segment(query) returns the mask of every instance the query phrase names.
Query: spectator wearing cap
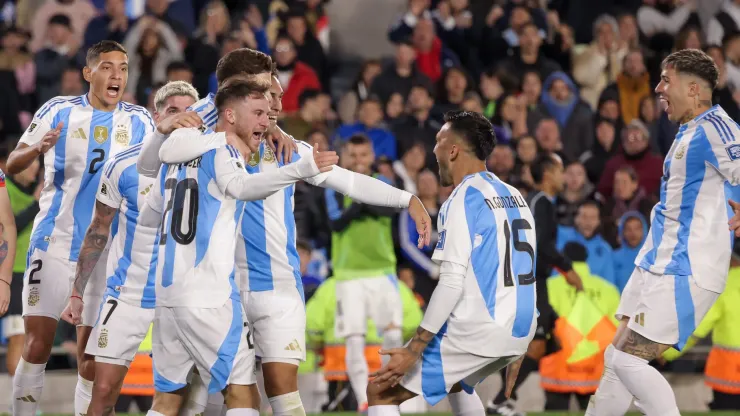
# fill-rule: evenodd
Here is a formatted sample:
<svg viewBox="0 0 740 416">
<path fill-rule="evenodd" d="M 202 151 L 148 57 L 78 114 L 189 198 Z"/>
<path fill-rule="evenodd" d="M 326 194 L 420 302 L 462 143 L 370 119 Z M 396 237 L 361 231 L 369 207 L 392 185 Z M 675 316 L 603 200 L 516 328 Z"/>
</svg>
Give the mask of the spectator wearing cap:
<svg viewBox="0 0 740 416">
<path fill-rule="evenodd" d="M 443 125 L 437 118 L 433 117 L 431 111 L 434 106 L 434 95 L 425 83 L 413 85 L 406 101 L 406 113 L 399 122 L 394 125 L 393 132 L 397 139 L 398 153 L 402 155 L 416 143 L 422 143 L 426 152 L 426 161 L 425 166 L 431 170 L 436 171 L 436 159 L 433 152 L 436 141 L 436 134 Z"/>
<path fill-rule="evenodd" d="M 360 102 L 369 96 L 371 86 L 375 78 L 381 74 L 382 68 L 380 61 L 373 59 L 364 61 L 361 69 L 358 73 L 351 90 L 344 94 L 338 103 L 337 107 L 340 119 L 345 124 L 350 124 L 356 122 L 357 110 Z"/>
<path fill-rule="evenodd" d="M 343 125 L 338 128 L 336 133 L 338 138 L 343 141 L 359 134 L 367 136 L 372 143 L 374 152 L 377 158 L 385 156 L 391 161 L 397 160 L 397 148 L 396 139 L 392 132 L 387 129 L 383 122 L 384 116 L 382 102 L 376 97 L 372 96 L 361 103 L 358 114 L 358 122 L 353 124 Z"/>
<path fill-rule="evenodd" d="M 69 20 L 69 29 L 71 33 L 69 43 L 74 46 L 75 50 L 81 46 L 86 28 L 91 19 L 97 15 L 97 11 L 89 0 L 48 0 L 35 12 L 32 20 L 30 29 L 32 36 L 30 47 L 30 52 L 37 52 L 46 46 L 48 36 L 47 32 L 50 28 L 48 24 L 51 18 L 56 15 L 65 15 Z"/>
<path fill-rule="evenodd" d="M 86 50 L 94 44 L 103 40 L 113 40 L 122 44 L 128 31 L 133 25 L 135 21 L 126 14 L 126 5 L 125 0 L 105 0 L 105 14 L 96 17 L 91 20 L 85 30 L 84 35 L 83 50 Z"/>
<path fill-rule="evenodd" d="M 398 92 L 407 97 L 411 90 L 413 85 L 418 85 L 423 83 L 432 84 L 428 77 L 419 71 L 415 64 L 417 55 L 409 38 L 405 38 L 395 42 L 395 51 L 394 60 L 392 64 L 383 69 L 381 73 L 374 79 L 371 85 L 370 93 L 377 96 L 385 103 L 394 92 Z"/>
<path fill-rule="evenodd" d="M 597 190 L 603 195 L 613 195 L 614 176 L 617 170 L 624 166 L 630 166 L 637 172 L 640 186 L 649 194 L 656 194 L 659 189 L 661 178 L 663 174 L 663 161 L 661 157 L 651 151 L 650 146 L 648 128 L 638 119 L 634 119 L 622 133 L 622 146 L 623 152 L 611 158 L 605 165 Z"/>
<path fill-rule="evenodd" d="M 299 98 L 302 92 L 307 89 L 314 89 L 321 90 L 322 87 L 318 77 L 313 69 L 298 59 L 295 44 L 291 38 L 286 35 L 279 35 L 276 41 L 274 50 L 273 57 L 278 73 L 278 78 L 285 92 L 282 101 L 284 113 L 288 114 L 299 110 Z"/>
<path fill-rule="evenodd" d="M 73 38 L 71 20 L 67 15 L 53 15 L 49 20 L 46 31 L 47 41 L 44 47 L 35 54 L 34 59 L 36 67 L 36 89 L 38 102 L 43 103 L 60 94 L 60 75 L 70 64 L 77 50 L 77 46 Z"/>
</svg>

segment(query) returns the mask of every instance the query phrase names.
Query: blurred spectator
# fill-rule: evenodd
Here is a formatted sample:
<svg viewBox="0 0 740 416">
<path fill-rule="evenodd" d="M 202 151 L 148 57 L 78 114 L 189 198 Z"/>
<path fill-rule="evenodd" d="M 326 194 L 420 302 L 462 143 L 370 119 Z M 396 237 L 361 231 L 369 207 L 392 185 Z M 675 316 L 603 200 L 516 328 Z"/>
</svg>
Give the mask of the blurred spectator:
<svg viewBox="0 0 740 416">
<path fill-rule="evenodd" d="M 492 172 L 501 180 L 510 184 L 514 182 L 513 173 L 515 165 L 515 158 L 513 149 L 508 144 L 496 144 L 487 161 L 487 169 Z"/>
<path fill-rule="evenodd" d="M 317 76 L 313 69 L 298 60 L 294 42 L 287 35 L 282 35 L 277 38 L 273 56 L 278 72 L 278 78 L 285 91 L 283 98 L 283 112 L 287 114 L 299 110 L 299 98 L 302 92 L 307 89 L 314 89 L 321 90 L 321 85 Z"/>
<path fill-rule="evenodd" d="M 540 103 L 543 90 L 542 81 L 538 72 L 534 71 L 526 71 L 522 77 L 522 92 L 526 100 L 526 105 L 528 110 L 534 110 Z"/>
<path fill-rule="evenodd" d="M 241 36 L 235 33 L 232 33 L 225 38 L 221 47 L 220 57 L 224 56 L 234 50 L 245 47 L 247 47 Z M 202 87 L 201 83 L 204 82 L 205 76 L 204 68 L 200 67 L 198 64 L 193 67 L 195 72 L 194 76 L 194 80 L 196 88 L 200 88 Z M 218 86 L 218 81 L 214 70 L 207 78 L 208 92 L 214 94 L 217 92 Z M 186 54 L 192 52 L 191 46 L 195 43 L 191 43 L 186 51 Z M 186 59 L 191 63 L 193 59 Z M 216 65 L 210 64 L 214 69 Z"/>
<path fill-rule="evenodd" d="M 384 118 L 386 123 L 391 130 L 395 125 L 401 122 L 401 118 L 404 114 L 405 106 L 404 97 L 399 93 L 394 93 L 390 97 L 385 106 Z"/>
<path fill-rule="evenodd" d="M 573 226 L 580 205 L 587 200 L 593 200 L 597 198 L 594 185 L 588 180 L 585 168 L 582 163 L 575 161 L 567 165 L 564 172 L 564 187 L 558 196 L 555 202 L 558 221 L 559 225 L 569 226 Z"/>
<path fill-rule="evenodd" d="M 412 44 L 409 39 L 403 39 L 395 43 L 395 52 L 393 64 L 383 69 L 381 73 L 373 80 L 370 90 L 370 94 L 375 94 L 385 103 L 394 92 L 398 92 L 407 97 L 410 92 L 413 85 L 428 83 L 431 85 L 431 81 L 422 73 L 418 69 L 415 64 L 417 56 Z"/>
<path fill-rule="evenodd" d="M 740 100 L 740 95 L 735 92 L 740 85 L 734 85 L 730 84 L 728 79 L 727 62 L 726 62 L 723 49 L 717 46 L 709 46 L 706 51 L 714 60 L 719 69 L 719 76 L 718 83 L 713 93 L 713 102 L 720 105 L 733 120 L 740 120 L 740 108 L 738 104 Z"/>
<path fill-rule="evenodd" d="M 527 21 L 528 14 L 525 8 L 523 12 L 517 12 L 516 16 L 512 13 L 510 19 L 510 33 L 508 29 L 506 38 L 499 27 L 498 23 L 505 13 L 504 9 L 498 4 L 493 4 L 488 11 L 482 24 L 479 24 L 480 39 L 479 44 L 479 55 L 482 65 L 490 68 L 497 64 L 499 60 L 507 56 L 511 47 L 507 40 L 510 40 L 517 43 L 519 38 L 518 33 Z"/>
<path fill-rule="evenodd" d="M 675 36 L 684 26 L 692 16 L 696 9 L 696 4 L 694 0 L 688 0 L 680 2 L 673 0 L 654 0 L 652 1 L 644 1 L 642 6 L 638 11 L 636 16 L 640 31 L 648 38 L 652 38 L 657 34 L 664 34 Z"/>
<path fill-rule="evenodd" d="M 594 24 L 594 41 L 589 45 L 578 45 L 574 51 L 573 64 L 573 78 L 581 87 L 581 97 L 594 108 L 596 107 L 601 93 L 604 88 L 615 81 L 622 68 L 622 61 L 627 52 L 626 46 L 619 43 L 619 27 L 615 18 L 609 15 L 601 15 Z"/>
<path fill-rule="evenodd" d="M 638 118 L 640 114 L 640 104 L 643 98 L 650 95 L 652 91 L 649 74 L 647 71 L 642 53 L 638 50 L 632 50 L 625 55 L 623 66 L 623 71 L 618 75 L 615 83 L 607 88 L 615 89 L 619 96 L 620 110 L 623 121 L 625 125 L 629 124 L 633 119 Z"/>
<path fill-rule="evenodd" d="M 141 17 L 131 29 L 125 39 L 124 45 L 128 53 L 129 67 L 126 91 L 132 93 L 136 98 L 137 102 L 145 102 L 147 98 L 146 91 L 156 83 L 167 81 L 167 67 L 171 62 L 182 60 L 183 56 L 177 37 L 170 26 L 165 22 L 151 16 L 146 15 Z"/>
<path fill-rule="evenodd" d="M 189 37 L 196 29 L 194 12 L 195 8 L 191 6 L 191 0 L 146 0 L 146 14 L 154 17 L 166 23 L 175 33 L 182 34 L 187 34 Z"/>
<path fill-rule="evenodd" d="M 396 176 L 401 179 L 403 189 L 417 196 L 417 182 L 419 174 L 424 168 L 426 160 L 426 151 L 424 145 L 419 142 L 415 142 L 408 150 L 404 152 L 400 160 L 394 161 L 392 166 Z"/>
<path fill-rule="evenodd" d="M 569 160 L 576 160 L 585 152 L 591 148 L 593 140 L 592 111 L 588 105 L 580 98 L 577 88 L 571 79 L 565 73 L 558 71 L 550 75 L 544 82 L 541 103 L 527 122 L 532 130 L 543 117 L 550 117 L 555 119 L 560 129 L 561 136 L 564 140 L 562 151 Z"/>
<path fill-rule="evenodd" d="M 510 74 L 516 75 L 519 80 L 524 73 L 528 71 L 536 71 L 540 75 L 540 79 L 545 79 L 554 72 L 560 70 L 559 65 L 553 61 L 545 57 L 540 50 L 543 40 L 539 32 L 539 28 L 533 23 L 530 22 L 525 24 L 519 36 L 519 46 L 518 53 L 502 62 L 501 67 L 504 71 Z"/>
<path fill-rule="evenodd" d="M 557 236 L 557 249 L 562 251 L 567 243 L 574 242 L 581 244 L 587 249 L 588 254 L 587 263 L 592 273 L 602 277 L 609 282 L 614 282 L 613 256 L 613 250 L 610 244 L 602 237 L 600 229 L 601 225 L 601 212 L 599 203 L 592 200 L 585 200 L 578 208 L 577 213 L 574 219 L 574 226 L 559 226 Z"/>
<path fill-rule="evenodd" d="M 718 45 L 722 44 L 724 36 L 728 33 L 736 31 L 740 29 L 740 0 L 729 0 L 724 2 L 722 8 L 708 23 L 706 32 L 707 34 L 707 44 L 712 45 Z"/>
<path fill-rule="evenodd" d="M 570 73 L 572 69 L 572 55 L 575 44 L 575 40 L 573 28 L 566 24 L 560 22 L 559 14 L 555 11 L 551 11 L 547 13 L 548 27 L 549 25 L 548 34 L 543 49 L 544 54 L 558 64 L 562 70 Z"/>
<path fill-rule="evenodd" d="M 198 27 L 184 52 L 187 61 L 193 65 L 194 77 L 194 85 L 201 94 L 208 90 L 208 78 L 215 72 L 218 59 L 222 56 L 222 46 L 228 36 L 232 35 L 230 15 L 224 3 L 219 0 L 209 1 L 200 13 Z M 238 38 L 243 42 L 236 31 L 233 36 Z"/>
<path fill-rule="evenodd" d="M 343 141 L 358 134 L 364 134 L 369 138 L 373 146 L 376 157 L 384 156 L 391 160 L 396 160 L 397 151 L 396 146 L 396 140 L 392 132 L 385 127 L 383 121 L 383 111 L 382 104 L 377 97 L 370 97 L 361 103 L 359 110 L 357 123 L 346 125 L 342 125 L 337 131 L 337 136 Z"/>
<path fill-rule="evenodd" d="M 462 104 L 461 102 L 460 109 L 471 112 L 483 113 L 482 99 L 478 93 L 474 91 L 470 91 L 465 94 Z"/>
<path fill-rule="evenodd" d="M 492 69 L 489 69 L 481 74 L 480 78 L 479 87 L 482 94 L 483 104 L 484 109 L 483 113 L 487 118 L 492 119 L 492 118 L 496 112 L 496 106 L 498 101 L 504 93 L 504 89 L 499 79 L 499 74 Z"/>
<path fill-rule="evenodd" d="M 170 63 L 167 67 L 166 73 L 166 77 L 168 82 L 173 81 L 184 81 L 192 84 L 193 78 L 193 73 L 190 65 L 183 61 L 175 61 Z"/>
<path fill-rule="evenodd" d="M 306 89 L 301 94 L 299 98 L 300 110 L 291 114 L 286 116 L 282 121 L 282 125 L 286 133 L 287 133 L 299 140 L 304 140 L 311 131 L 318 128 L 322 128 L 325 124 L 324 110 L 320 98 L 322 94 L 319 90 L 313 89 Z"/>
<path fill-rule="evenodd" d="M 60 90 L 59 95 L 66 96 L 79 96 L 85 93 L 85 87 L 83 83 L 82 74 L 78 68 L 74 67 L 66 67 L 61 75 Z"/>
<path fill-rule="evenodd" d="M 651 76 L 657 78 L 660 71 L 660 62 L 657 58 L 656 53 L 642 42 L 635 15 L 628 12 L 617 15 L 620 38 L 621 43 L 626 50 L 641 50 L 646 65 Z"/>
<path fill-rule="evenodd" d="M 496 112 L 492 119 L 492 124 L 501 128 L 504 137 L 497 135 L 497 139 L 502 142 L 507 143 L 513 138 L 528 133 L 527 124 L 528 120 L 527 110 L 525 102 L 526 98 L 522 95 L 517 96 L 510 94 L 501 97 L 496 105 Z"/>
<path fill-rule="evenodd" d="M 328 85 L 329 80 L 328 75 L 328 63 L 327 58 L 321 45 L 314 35 L 309 31 L 308 24 L 306 17 L 302 10 L 295 10 L 287 14 L 284 18 L 286 35 L 293 41 L 296 48 L 298 60 L 312 68 L 323 85 Z"/>
<path fill-rule="evenodd" d="M 534 187 L 534 182 L 531 174 L 530 167 L 534 162 L 538 155 L 538 146 L 536 141 L 532 136 L 528 135 L 520 138 L 516 141 L 516 159 L 514 171 L 516 177 L 520 179 L 525 184 L 530 187 Z"/>
<path fill-rule="evenodd" d="M 439 185 L 436 175 L 430 171 L 424 170 L 418 176 L 418 196 L 428 212 L 432 220 L 432 237 L 430 244 L 421 249 L 417 248 L 418 238 L 416 227 L 407 210 L 401 212 L 399 222 L 399 242 L 404 259 L 409 263 L 414 273 L 415 286 L 414 290 L 421 295 L 426 305 L 429 301 L 439 278 L 439 266 L 430 260 L 438 239 L 436 226 L 437 222 Z"/>
<path fill-rule="evenodd" d="M 431 111 L 434 105 L 434 100 L 432 94 L 425 84 L 417 84 L 412 87 L 408 96 L 406 103 L 406 116 L 392 127 L 394 134 L 397 139 L 398 153 L 403 154 L 412 146 L 419 141 L 424 145 L 426 152 L 426 167 L 432 169 L 436 169 L 436 159 L 433 154 L 433 150 L 436 143 L 436 134 L 442 126 L 438 119 L 431 117 Z"/>
<path fill-rule="evenodd" d="M 304 294 L 306 301 L 308 301 L 324 279 L 319 276 L 311 274 L 312 270 L 309 270 L 309 265 L 312 259 L 312 248 L 310 243 L 305 240 L 297 240 L 296 247 L 299 255 L 301 280 L 303 284 Z"/>
<path fill-rule="evenodd" d="M 590 150 L 583 153 L 579 159 L 586 169 L 588 180 L 592 183 L 599 183 L 603 171 L 606 164 L 611 158 L 617 154 L 618 146 L 616 142 L 616 127 L 614 122 L 597 114 L 595 118 L 595 140 Z"/>
<path fill-rule="evenodd" d="M 676 51 L 686 49 L 703 49 L 702 35 L 700 29 L 694 26 L 689 26 L 679 32 L 675 39 L 673 51 Z"/>
<path fill-rule="evenodd" d="M 603 170 L 597 190 L 603 195 L 612 195 L 615 171 L 624 166 L 630 166 L 635 169 L 639 178 L 639 185 L 649 194 L 654 194 L 658 191 L 663 173 L 663 159 L 651 151 L 649 145 L 648 131 L 644 123 L 636 119 L 631 122 L 622 135 L 622 141 L 623 153 L 612 157 L 606 164 Z"/>
<path fill-rule="evenodd" d="M 47 31 L 52 29 L 49 23 L 51 18 L 58 15 L 65 15 L 69 20 L 70 39 L 66 42 L 76 51 L 82 44 L 86 28 L 91 19 L 97 15 L 97 11 L 90 2 L 89 0 L 46 0 L 39 9 L 34 11 L 30 29 L 32 37 L 29 47 L 31 52 L 36 52 L 47 46 L 48 36 Z"/>
<path fill-rule="evenodd" d="M 127 32 L 134 24 L 135 20 L 129 17 L 126 13 L 126 0 L 105 0 L 105 14 L 96 17 L 91 19 L 84 32 L 83 50 L 86 50 L 94 44 L 103 40 L 112 40 L 123 44 Z"/>
<path fill-rule="evenodd" d="M 36 69 L 33 57 L 25 48 L 27 42 L 29 38 L 29 34 L 17 27 L 11 25 L 2 35 L 2 48 L 0 51 L 0 71 L 6 71 L 13 74 L 14 84 L 12 91 L 17 92 L 19 109 L 18 107 L 17 112 L 23 112 L 25 117 L 30 121 L 30 115 L 35 111 L 35 99 L 34 95 L 36 87 Z M 27 122 L 22 125 L 27 125 Z"/>
<path fill-rule="evenodd" d="M 36 83 L 37 99 L 39 103 L 43 103 L 60 94 L 60 75 L 69 64 L 77 51 L 78 44 L 74 43 L 70 18 L 65 15 L 54 15 L 49 20 L 46 31 L 47 39 L 45 46 L 36 53 L 34 58 L 36 69 Z"/>
<path fill-rule="evenodd" d="M 658 131 L 658 116 L 657 99 L 651 92 L 642 98 L 639 104 L 639 120 L 643 122 L 648 129 L 650 140 L 650 147 L 653 152 L 660 154 L 660 148 L 657 141 Z"/>
<path fill-rule="evenodd" d="M 723 40 L 723 45 L 725 57 L 725 66 L 726 74 L 729 83 L 736 89 L 740 86 L 740 31 L 727 33 Z"/>
<path fill-rule="evenodd" d="M 636 211 L 642 214 L 645 218 L 649 218 L 655 202 L 639 185 L 639 178 L 637 173 L 631 166 L 624 166 L 616 171 L 614 177 L 614 193 L 608 198 L 604 208 L 604 233 L 605 237 L 610 244 L 615 247 L 618 245 L 616 228 L 621 217 L 628 211 Z"/>
<path fill-rule="evenodd" d="M 366 60 L 363 64 L 351 89 L 343 95 L 337 106 L 340 119 L 343 124 L 350 124 L 356 121 L 358 107 L 360 102 L 366 99 L 370 93 L 370 89 L 375 78 L 381 74 L 382 68 L 379 60 Z M 406 93 L 400 92 L 405 99 Z"/>
<path fill-rule="evenodd" d="M 555 119 L 551 118 L 543 118 L 537 125 L 535 132 L 535 137 L 540 151 L 547 153 L 554 153 L 559 155 L 563 163 L 567 164 L 570 160 L 566 160 L 563 151 L 562 153 L 563 145 L 561 138 L 559 128 Z"/>
<path fill-rule="evenodd" d="M 635 267 L 634 262 L 647 236 L 649 225 L 647 219 L 643 215 L 636 211 L 628 211 L 619 219 L 618 230 L 619 248 L 615 250 L 613 255 L 614 261 L 614 283 L 621 293 L 626 285 Z"/>
</svg>

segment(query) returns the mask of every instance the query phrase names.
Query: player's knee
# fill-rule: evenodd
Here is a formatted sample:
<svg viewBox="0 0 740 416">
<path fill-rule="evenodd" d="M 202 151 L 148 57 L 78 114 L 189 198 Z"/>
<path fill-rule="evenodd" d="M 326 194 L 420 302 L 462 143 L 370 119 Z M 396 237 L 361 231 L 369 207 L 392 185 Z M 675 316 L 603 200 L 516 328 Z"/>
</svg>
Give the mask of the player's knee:
<svg viewBox="0 0 740 416">
<path fill-rule="evenodd" d="M 260 409 L 260 397 L 256 384 L 246 385 L 234 385 L 230 385 L 223 391 L 225 403 L 228 409 L 243 408 Z"/>
<path fill-rule="evenodd" d="M 93 392 L 94 396 L 99 397 L 107 404 L 113 400 L 118 391 L 118 387 L 117 385 L 106 380 L 97 379 L 93 386 Z"/>
<path fill-rule="evenodd" d="M 298 366 L 290 364 L 278 362 L 271 362 L 262 364 L 265 394 L 269 397 L 274 397 L 298 391 L 297 374 Z"/>
<path fill-rule="evenodd" d="M 546 350 L 546 344 L 544 340 L 537 339 L 530 342 L 527 351 L 527 355 L 534 360 L 538 361 L 545 356 Z"/>
<path fill-rule="evenodd" d="M 47 362 L 50 355 L 52 345 L 47 342 L 44 337 L 38 337 L 33 334 L 28 334 L 26 338 L 23 353 L 23 357 L 27 362 L 35 364 L 41 364 Z"/>
</svg>

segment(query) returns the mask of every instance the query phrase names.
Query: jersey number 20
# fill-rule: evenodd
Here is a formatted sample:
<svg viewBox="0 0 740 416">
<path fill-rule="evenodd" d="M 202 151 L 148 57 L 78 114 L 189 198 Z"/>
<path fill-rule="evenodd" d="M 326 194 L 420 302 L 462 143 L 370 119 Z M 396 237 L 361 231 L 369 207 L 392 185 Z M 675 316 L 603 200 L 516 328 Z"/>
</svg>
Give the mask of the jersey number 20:
<svg viewBox="0 0 740 416">
<path fill-rule="evenodd" d="M 168 178 L 165 182 L 165 191 L 170 191 L 170 197 L 167 201 L 165 210 L 163 216 L 160 243 L 160 245 L 165 245 L 167 238 L 166 229 L 166 218 L 169 211 L 172 211 L 172 217 L 170 229 L 170 233 L 176 242 L 182 245 L 188 245 L 194 240 L 197 226 L 196 218 L 198 213 L 199 194 L 198 184 L 196 180 L 192 178 L 187 178 L 178 182 L 176 178 Z M 185 213 L 187 202 L 187 230 L 183 233 L 183 217 Z"/>
<path fill-rule="evenodd" d="M 527 230 L 532 228 L 528 221 L 524 219 L 516 219 L 511 222 L 511 229 L 508 220 L 504 220 L 504 231 L 506 248 L 505 253 L 504 278 L 504 286 L 509 287 L 514 286 L 512 267 L 511 238 L 513 230 L 513 242 L 514 250 L 527 253 L 530 258 L 531 270 L 529 273 L 517 275 L 519 285 L 529 285 L 534 283 L 534 251 L 531 245 L 525 241 L 520 241 L 519 236 L 519 231 Z"/>
</svg>

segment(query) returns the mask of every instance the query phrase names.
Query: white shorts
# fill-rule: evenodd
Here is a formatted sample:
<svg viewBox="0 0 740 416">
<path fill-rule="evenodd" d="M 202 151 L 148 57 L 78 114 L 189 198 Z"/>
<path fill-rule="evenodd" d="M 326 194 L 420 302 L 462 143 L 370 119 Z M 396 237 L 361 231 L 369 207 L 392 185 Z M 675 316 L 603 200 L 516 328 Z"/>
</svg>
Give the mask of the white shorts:
<svg viewBox="0 0 740 416">
<path fill-rule="evenodd" d="M 23 317 L 19 315 L 6 315 L 1 319 L 2 323 L 2 333 L 3 337 L 8 338 L 15 336 L 21 335 L 25 334 L 25 329 Z"/>
<path fill-rule="evenodd" d="M 421 358 L 405 376 L 400 384 L 405 388 L 413 393 L 420 395 L 431 405 L 435 405 L 445 397 L 456 383 L 460 382 L 464 391 L 471 394 L 475 386 L 488 376 L 498 372 L 512 362 L 519 358 L 518 356 L 502 357 L 484 357 L 466 352 L 449 343 L 448 336 L 442 330 L 435 336 L 425 349 Z"/>
<path fill-rule="evenodd" d="M 402 324 L 403 310 L 398 284 L 398 278 L 394 275 L 336 281 L 336 297 L 337 301 L 335 325 L 335 333 L 337 337 L 344 338 L 350 335 L 361 335 L 366 333 L 367 318 L 372 319 L 379 331 L 392 326 L 400 328 Z"/>
<path fill-rule="evenodd" d="M 94 326 L 98 318 L 98 313 L 104 298 L 107 285 L 107 260 L 109 249 L 104 250 L 95 267 L 89 280 L 83 295 L 83 300 L 84 306 L 82 316 L 82 322 L 80 326 Z"/>
<path fill-rule="evenodd" d="M 23 316 L 44 316 L 59 320 L 60 316 L 67 304 L 71 293 L 76 271 L 76 262 L 52 256 L 46 252 L 33 247 L 29 251 L 22 295 L 23 307 Z"/>
<path fill-rule="evenodd" d="M 231 299 L 220 308 L 156 307 L 153 331 L 153 361 L 155 390 L 161 392 L 172 392 L 185 387 L 192 369 L 196 367 L 210 394 L 221 392 L 228 384 L 243 385 L 256 384 L 255 351 L 249 348 L 247 340 L 248 332 L 243 329 L 247 325 L 242 318 L 242 306 L 240 300 Z"/>
<path fill-rule="evenodd" d="M 623 292 L 616 315 L 617 319 L 630 318 L 628 328 L 654 342 L 673 346 L 680 351 L 685 345 L 690 336 L 719 296 L 719 294 L 699 287 L 692 276 L 658 275 L 636 266 Z"/>
<path fill-rule="evenodd" d="M 84 353 L 95 356 L 96 362 L 101 362 L 129 367 L 135 356 L 141 343 L 145 337 L 154 318 L 155 309 L 146 309 L 126 303 L 110 296 L 106 296 L 101 306 L 99 319 L 93 328 Z"/>
<path fill-rule="evenodd" d="M 264 360 L 275 359 L 286 359 L 305 360 L 305 343 L 306 321 L 305 306 L 302 295 L 297 287 L 276 288 L 268 291 L 247 291 L 241 292 L 241 296 L 248 320 L 252 329 L 256 356 Z"/>
</svg>

